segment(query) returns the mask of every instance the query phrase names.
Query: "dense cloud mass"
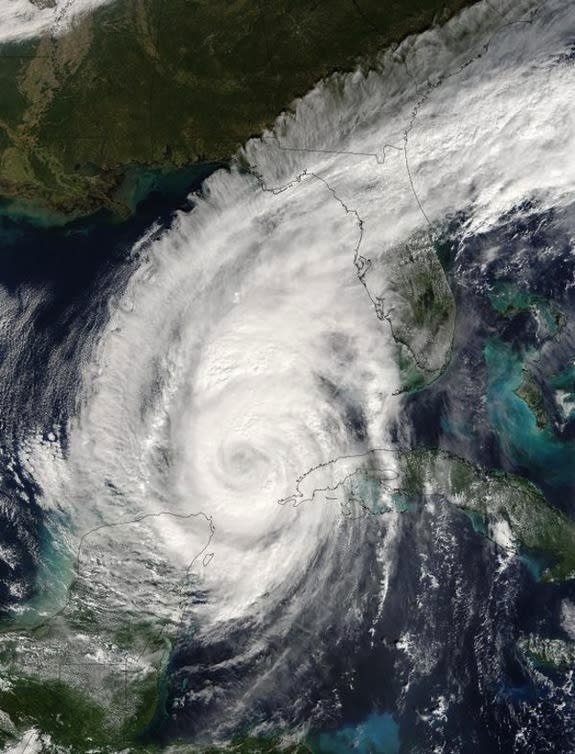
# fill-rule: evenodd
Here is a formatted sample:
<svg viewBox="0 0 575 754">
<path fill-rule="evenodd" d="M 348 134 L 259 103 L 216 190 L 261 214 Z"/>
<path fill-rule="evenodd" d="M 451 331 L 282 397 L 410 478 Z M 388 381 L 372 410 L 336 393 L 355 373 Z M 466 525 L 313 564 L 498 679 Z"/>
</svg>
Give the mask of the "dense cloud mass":
<svg viewBox="0 0 575 754">
<path fill-rule="evenodd" d="M 154 550 L 175 570 L 189 575 L 190 602 L 182 607 L 176 671 L 192 680 L 174 704 L 200 736 L 227 737 L 250 719 L 281 727 L 282 721 L 325 720 L 342 700 L 314 695 L 312 686 L 332 683 L 319 672 L 333 647 L 383 642 L 386 604 L 393 605 L 404 550 L 422 555 L 431 546 L 426 528 L 405 534 L 400 513 L 390 505 L 381 516 L 350 516 L 339 490 L 358 457 L 394 445 L 390 429 L 401 417 L 402 399 L 393 301 L 398 249 L 411 239 L 437 232 L 455 213 L 466 213 L 463 233 L 470 236 L 496 225 L 504 214 L 529 199 L 542 210 L 570 203 L 575 177 L 574 113 L 571 103 L 573 72 L 569 46 L 575 32 L 575 12 L 566 0 L 537 4 L 524 0 L 497 5 L 480 3 L 443 27 L 410 39 L 383 58 L 380 71 L 331 76 L 279 119 L 273 131 L 247 143 L 231 170 L 218 171 L 207 180 L 191 211 L 178 214 L 169 230 L 152 229 L 132 252 L 133 273 L 126 285 L 118 285 L 93 348 L 80 349 L 82 379 L 62 450 L 55 439 L 21 438 L 22 461 L 41 489 L 40 502 L 72 553 L 84 531 L 103 524 L 148 517 Z M 34 10 L 23 2 L 2 4 L 2 24 L 27 32 L 52 23 L 59 10 Z M 443 509 L 434 509 L 438 550 L 459 536 Z M 457 578 L 449 555 L 432 579 L 431 557 L 417 589 L 442 577 Z M 424 366 L 434 373 L 441 368 L 450 344 L 446 341 L 439 356 L 430 348 Z M 392 452 L 380 472 L 393 478 L 396 462 Z M 489 571 L 495 580 L 502 571 L 494 555 Z M 418 605 L 434 610 L 429 594 Z"/>
<path fill-rule="evenodd" d="M 0 43 L 12 42 L 30 38 L 46 33 L 55 34 L 60 34 L 66 31 L 74 19 L 111 0 L 58 0 L 54 2 L 42 0 L 1 0 L 0 5 Z"/>
</svg>

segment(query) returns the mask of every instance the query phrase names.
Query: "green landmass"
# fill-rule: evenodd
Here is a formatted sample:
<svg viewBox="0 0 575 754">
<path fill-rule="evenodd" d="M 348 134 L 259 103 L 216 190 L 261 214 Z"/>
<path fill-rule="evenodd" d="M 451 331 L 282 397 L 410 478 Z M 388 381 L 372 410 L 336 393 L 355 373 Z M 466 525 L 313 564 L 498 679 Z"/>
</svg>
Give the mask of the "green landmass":
<svg viewBox="0 0 575 754">
<path fill-rule="evenodd" d="M 60 605 L 52 604 L 52 613 L 46 614 L 49 605 L 29 606 L 29 610 L 0 625 L 0 742 L 21 739 L 36 731 L 42 740 L 33 744 L 48 754 L 59 752 L 155 752 L 161 747 L 148 733 L 155 721 L 165 715 L 165 687 L 163 680 L 167 659 L 175 638 L 190 575 L 167 562 L 157 547 L 153 529 L 148 526 L 155 516 L 95 528 L 82 536 L 75 560 L 74 572 Z M 197 526 L 196 516 L 182 518 L 182 526 Z M 57 578 L 61 564 L 54 561 L 51 576 Z M 121 552 L 122 568 L 116 567 Z"/>
<path fill-rule="evenodd" d="M 16 730 L 31 731 L 33 727 L 40 735 L 39 746 L 42 754 L 119 754 L 156 754 L 164 748 L 144 734 L 155 712 L 157 700 L 157 690 L 152 684 L 139 693 L 135 714 L 128 719 L 119 723 L 110 707 L 96 703 L 86 694 L 59 681 L 38 680 L 33 678 L 19 678 L 12 683 L 9 691 L 0 691 L 0 746 L 4 747 L 17 739 Z M 173 743 L 172 751 L 188 754 L 309 754 L 310 748 L 304 743 L 287 744 L 280 739 L 249 736 L 238 736 L 224 746 L 201 747 L 190 743 Z"/>
<path fill-rule="evenodd" d="M 551 302 L 544 297 L 509 282 L 501 281 L 494 285 L 493 289 L 489 293 L 489 298 L 492 308 L 505 317 L 510 318 L 521 312 L 531 312 L 535 316 L 544 337 L 555 337 L 565 324 L 565 318 L 561 311 Z"/>
<path fill-rule="evenodd" d="M 506 318 L 511 318 L 520 313 L 530 312 L 537 324 L 538 334 L 545 340 L 557 337 L 566 324 L 566 317 L 553 302 L 540 295 L 509 282 L 499 281 L 489 292 L 488 296 L 493 309 Z M 540 356 L 538 352 L 525 354 L 525 363 L 521 367 L 521 382 L 512 390 L 527 406 L 535 418 L 537 430 L 545 430 L 549 425 L 547 408 L 540 379 L 536 377 L 532 366 L 529 362 L 538 360 Z M 570 402 L 569 389 L 574 383 L 569 378 L 569 369 L 565 372 L 550 379 L 549 384 L 557 390 L 556 398 L 559 409 L 568 415 Z"/>
<path fill-rule="evenodd" d="M 284 504 L 339 504 L 343 517 L 352 519 L 384 515 L 393 512 L 410 513 L 428 500 L 434 498 L 463 511 L 470 519 L 474 529 L 514 555 L 528 559 L 540 557 L 543 567 L 541 578 L 547 581 L 557 581 L 575 577 L 575 523 L 548 502 L 538 488 L 520 477 L 502 472 L 488 471 L 441 449 L 394 450 L 382 447 L 357 456 L 343 456 L 313 468 L 299 478 L 294 493 L 280 502 Z"/>
<path fill-rule="evenodd" d="M 535 416 L 537 428 L 542 430 L 548 425 L 548 420 L 543 395 L 541 388 L 531 372 L 524 367 L 522 372 L 523 378 L 521 384 L 515 391 L 516 395 L 524 401 Z"/>
<path fill-rule="evenodd" d="M 567 640 L 555 638 L 548 638 L 535 635 L 530 635 L 519 640 L 518 645 L 521 650 L 528 659 L 536 665 L 543 669 L 547 668 L 568 671 L 572 670 L 575 665 L 575 642 Z"/>
<path fill-rule="evenodd" d="M 543 428 L 539 427 L 534 409 L 538 403 L 536 395 L 520 396 L 516 393 L 523 384 L 525 370 L 539 371 L 536 365 L 542 351 L 525 352 L 498 338 L 491 338 L 486 341 L 483 350 L 487 372 L 487 409 L 490 423 L 504 453 L 520 468 L 529 468 L 532 478 L 544 479 L 551 484 L 571 484 L 573 479 L 573 461 L 575 446 L 572 440 L 559 438 L 550 422 Z M 555 393 L 555 401 L 564 400 L 569 396 Z M 565 412 L 569 409 L 566 403 Z M 533 400 L 535 405 L 529 405 Z"/>
<path fill-rule="evenodd" d="M 439 495 L 455 506 L 472 515 L 474 528 L 500 544 L 506 545 L 517 548 L 517 552 L 538 553 L 548 558 L 549 564 L 542 574 L 543 581 L 554 581 L 572 578 L 575 574 L 575 523 L 561 512 L 550 505 L 535 486 L 519 477 L 501 472 L 490 473 L 448 453 L 436 450 L 415 450 L 400 456 L 402 473 L 402 490 L 413 497 L 429 494 Z"/>
<path fill-rule="evenodd" d="M 161 746 L 152 733 L 166 714 L 164 682 L 166 662 L 177 631 L 178 611 L 186 580 L 181 584 L 177 571 L 166 571 L 161 594 L 174 596 L 169 603 L 138 599 L 132 588 L 132 605 L 125 595 L 134 577 L 143 578 L 154 563 L 161 564 L 141 521 L 97 529 L 83 540 L 82 557 L 65 606 L 35 628 L 5 625 L 0 636 L 0 746 L 21 739 L 35 730 L 42 740 L 34 743 L 43 754 L 137 752 L 152 754 Z M 543 555 L 548 565 L 541 577 L 546 580 L 571 579 L 575 573 L 575 524 L 550 505 L 535 486 L 515 476 L 487 471 L 439 449 L 398 450 L 376 449 L 359 456 L 346 456 L 315 467 L 299 478 L 295 494 L 284 502 L 319 505 L 321 496 L 329 496 L 329 505 L 340 505 L 343 518 L 357 518 L 398 513 L 412 516 L 429 498 L 436 498 L 468 514 L 475 530 L 518 557 L 524 552 Z M 252 737 L 249 731 L 226 746 L 224 750 L 246 754 L 302 753 L 311 749 L 307 742 L 281 739 Z M 525 646 L 531 655 L 561 663 L 573 655 L 572 647 L 531 641 Z M 129 569 L 126 576 L 109 568 L 120 550 Z M 173 753 L 194 754 L 199 748 L 186 741 L 173 743 Z M 224 749 L 206 748 L 201 754 L 218 754 Z"/>
<path fill-rule="evenodd" d="M 406 241 L 385 252 L 383 258 L 373 257 L 360 276 L 372 299 L 377 316 L 389 323 L 397 349 L 397 362 L 399 367 L 402 391 L 421 389 L 437 378 L 445 369 L 450 360 L 455 326 L 456 304 L 443 267 L 439 258 L 433 234 L 426 230 L 416 232 Z"/>
<path fill-rule="evenodd" d="M 98 747 L 114 738 L 106 729 L 106 715 L 103 709 L 81 693 L 60 682 L 21 677 L 14 680 L 9 690 L 0 692 L 0 704 L 4 713 L 8 715 L 15 726 L 35 726 L 61 745 L 81 752 L 86 746 Z"/>
<path fill-rule="evenodd" d="M 116 754 L 120 753 L 155 754 L 163 749 L 162 744 L 154 740 L 147 732 L 157 712 L 158 700 L 158 685 L 155 679 L 139 685 L 119 683 L 110 689 L 110 698 L 107 703 L 95 700 L 90 693 L 60 680 L 25 676 L 3 677 L 3 684 L 0 690 L 0 748 L 12 744 L 19 739 L 25 742 L 33 730 L 39 734 L 39 750 L 44 754 Z M 309 748 L 304 742 L 288 743 L 276 737 L 259 737 L 247 735 L 235 737 L 224 746 L 204 747 L 187 742 L 172 742 L 171 750 L 185 754 L 303 754 L 309 754 Z M 126 717 L 123 696 L 134 695 L 131 714 Z"/>
<path fill-rule="evenodd" d="M 84 214 L 103 208 L 123 216 L 133 209 L 125 197 L 129 170 L 141 165 L 164 173 L 206 161 L 226 161 L 250 136 L 258 134 L 298 97 L 306 93 L 313 84 L 333 71 L 373 65 L 380 50 L 449 17 L 472 0 L 314 0 L 173 0 L 120 0 L 79 19 L 67 34 L 0 46 L 0 198 L 37 203 L 64 214 Z"/>
<path fill-rule="evenodd" d="M 454 333 L 456 308 L 455 301 L 444 271 L 437 257 L 433 244 L 427 234 L 423 233 L 406 244 L 399 256 L 394 256 L 393 295 L 389 297 L 392 310 L 390 316 L 394 338 L 403 348 L 403 358 L 407 361 L 407 366 L 400 361 L 400 369 L 405 389 L 415 389 L 428 384 L 442 373 L 450 359 Z"/>
</svg>

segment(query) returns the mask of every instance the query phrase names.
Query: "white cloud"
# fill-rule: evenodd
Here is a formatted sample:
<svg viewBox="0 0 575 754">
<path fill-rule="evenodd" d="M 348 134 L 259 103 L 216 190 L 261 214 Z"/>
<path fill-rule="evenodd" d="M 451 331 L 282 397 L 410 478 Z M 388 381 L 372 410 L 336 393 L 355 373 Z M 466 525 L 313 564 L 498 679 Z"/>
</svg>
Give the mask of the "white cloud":
<svg viewBox="0 0 575 754">
<path fill-rule="evenodd" d="M 361 239 L 360 254 L 385 262 L 391 247 L 426 224 L 422 210 L 433 223 L 456 209 L 473 209 L 472 227 L 494 222 L 517 202 L 533 195 L 550 204 L 560 202 L 573 183 L 574 127 L 568 94 L 572 70 L 549 63 L 567 37 L 571 14 L 567 3 L 556 2 L 540 12 L 531 26 L 520 22 L 494 34 L 503 21 L 490 7 L 479 4 L 445 27 L 412 39 L 385 60 L 380 73 L 337 76 L 320 85 L 276 125 L 277 137 L 250 141 L 244 155 L 262 177 L 267 190 L 252 176 L 222 170 L 210 178 L 194 211 L 180 214 L 173 228 L 151 243 L 87 370 L 85 402 L 72 435 L 67 479 L 57 484 L 46 478 L 46 488 L 58 505 L 80 507 L 82 523 L 164 510 L 180 513 L 203 511 L 215 520 L 214 559 L 207 570 L 215 596 L 204 610 L 215 619 L 231 618 L 256 608 L 259 599 L 296 581 L 340 525 L 336 506 L 279 507 L 276 501 L 292 494 L 297 477 L 313 466 L 358 449 L 359 442 L 344 421 L 343 398 L 364 413 L 368 444 L 381 446 L 399 382 L 389 330 L 377 317 L 355 271 L 354 257 Z M 182 562 L 201 547 L 159 530 L 157 546 L 173 550 L 173 558 Z M 409 180 L 404 149 L 406 128 L 409 166 L 417 197 Z M 292 151 L 300 147 L 356 154 Z M 518 19 L 530 4 L 512 9 Z M 441 74 L 446 78 L 440 85 L 426 89 Z M 490 50 L 472 60 L 488 41 Z"/>
<path fill-rule="evenodd" d="M 0 0 L 0 43 L 16 41 L 37 36 L 45 33 L 60 34 L 67 30 L 74 18 L 82 15 L 111 0 L 55 0 L 54 4 L 47 2 L 38 2 L 34 3 L 29 0 Z"/>
<path fill-rule="evenodd" d="M 332 77 L 299 102 L 295 113 L 279 119 L 275 133 L 247 144 L 244 155 L 265 184 L 237 170 L 213 174 L 193 212 L 180 213 L 173 228 L 141 248 L 141 264 L 106 328 L 86 372 L 81 411 L 71 427 L 68 457 L 59 467 L 39 462 L 47 508 L 72 510 L 78 532 L 96 523 L 161 511 L 184 514 L 202 511 L 214 519 L 213 558 L 204 572 L 207 602 L 195 609 L 201 629 L 215 637 L 233 619 L 263 620 L 285 599 L 276 627 L 279 635 L 318 600 L 319 586 L 337 564 L 352 596 L 363 568 L 355 555 L 363 533 L 361 522 L 343 526 L 338 505 L 278 506 L 277 501 L 293 494 L 298 477 L 312 467 L 369 446 L 384 446 L 389 419 L 397 408 L 398 376 L 390 331 L 376 316 L 353 263 L 357 253 L 380 261 L 383 270 L 392 270 L 389 257 L 394 245 L 458 209 L 472 213 L 468 233 L 494 222 L 517 203 L 534 196 L 546 207 L 570 200 L 575 177 L 575 127 L 571 94 L 573 68 L 553 63 L 574 30 L 575 14 L 568 2 L 549 2 L 530 24 L 523 22 L 531 2 L 502 5 L 503 12 L 522 22 L 502 28 L 502 17 L 481 3 L 442 29 L 411 39 L 384 60 L 381 72 Z M 158 519 L 156 546 L 171 562 L 184 565 L 201 549 L 192 532 L 183 537 Z M 351 407 L 364 422 L 365 440 L 354 434 L 346 421 Z M 377 553 L 382 584 L 390 558 Z M 313 563 L 313 579 L 304 580 Z"/>
</svg>

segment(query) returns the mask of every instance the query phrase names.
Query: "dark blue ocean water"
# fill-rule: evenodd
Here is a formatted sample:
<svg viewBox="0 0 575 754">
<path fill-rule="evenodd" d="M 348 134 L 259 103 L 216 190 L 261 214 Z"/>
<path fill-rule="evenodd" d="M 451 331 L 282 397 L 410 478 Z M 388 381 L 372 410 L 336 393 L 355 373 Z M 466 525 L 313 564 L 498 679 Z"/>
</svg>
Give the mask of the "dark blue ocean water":
<svg viewBox="0 0 575 754">
<path fill-rule="evenodd" d="M 437 446 L 489 469 L 504 470 L 535 482 L 550 503 L 575 519 L 575 412 L 570 412 L 570 398 L 575 390 L 573 367 L 575 356 L 575 292 L 568 283 L 575 278 L 575 257 L 573 253 L 575 210 L 539 212 L 536 206 L 527 203 L 501 218 L 499 226 L 474 238 L 464 232 L 464 217 L 458 234 L 457 223 L 452 223 L 448 272 L 458 307 L 453 357 L 444 375 L 426 390 L 409 395 L 395 433 L 399 440 L 411 446 L 420 444 Z M 493 695 L 489 703 L 469 691 L 466 715 L 470 740 L 476 737 L 477 751 L 571 752 L 575 707 L 564 677 L 547 667 L 534 674 L 514 645 L 518 637 L 531 633 L 547 637 L 566 638 L 560 623 L 562 601 L 575 599 L 575 580 L 551 584 L 541 582 L 541 574 L 550 563 L 544 552 L 523 552 L 517 562 L 517 573 L 508 575 L 507 608 L 500 611 L 488 643 L 492 648 L 481 660 L 488 665 L 496 660 L 495 644 L 505 648 L 505 659 L 499 666 L 499 683 L 491 687 Z M 534 408 L 517 393 L 527 372 L 537 386 L 546 422 L 540 427 Z M 485 607 L 476 602 L 474 608 L 484 621 L 489 620 Z M 473 674 L 473 653 L 461 660 Z M 515 735 L 523 725 L 522 744 L 518 749 Z M 474 664 L 484 689 L 490 685 L 481 679 L 480 664 Z M 462 570 L 472 566 L 468 556 L 461 561 Z M 482 583 L 485 573 L 476 571 L 476 583 Z"/>
<path fill-rule="evenodd" d="M 526 554 L 499 580 L 496 551 L 477 522 L 439 502 L 434 512 L 415 505 L 403 505 L 398 566 L 391 574 L 385 614 L 378 613 L 379 569 L 374 567 L 383 530 L 376 516 L 357 554 L 367 565 L 361 593 L 341 600 L 335 575 L 320 620 L 310 614 L 308 626 L 296 626 L 285 641 L 299 649 L 285 687 L 297 691 L 293 699 L 264 686 L 252 719 L 298 726 L 311 719 L 309 746 L 322 754 L 392 754 L 455 750 L 471 754 L 508 754 L 521 727 L 527 731 L 527 752 L 568 752 L 574 724 L 561 709 L 562 693 L 533 674 L 516 648 L 517 638 L 526 631 L 556 636 L 562 599 L 575 599 L 574 583 L 541 584 L 539 554 Z M 571 514 L 575 511 L 573 439 L 552 411 L 553 390 L 569 388 L 569 360 L 573 358 L 573 335 L 569 323 L 575 307 L 571 294 L 556 282 L 569 274 L 569 235 L 560 217 L 526 222 L 522 216 L 505 218 L 497 234 L 461 242 L 451 266 L 451 280 L 459 306 L 454 358 L 444 377 L 427 389 L 407 397 L 397 436 L 407 446 L 436 445 L 479 464 L 524 475 L 539 484 L 549 499 Z M 110 298 L 121 291 L 133 270 L 132 246 L 152 224 L 167 228 L 177 207 L 190 207 L 187 197 L 216 166 L 206 166 L 173 183 L 158 182 L 144 171 L 126 191 L 137 207 L 132 217 L 121 224 L 104 215 L 59 225 L 5 206 L 0 212 L 0 287 L 8 315 L 0 332 L 0 492 L 8 506 L 0 525 L 0 537 L 20 554 L 16 573 L 0 561 L 0 610 L 34 594 L 38 554 L 47 537 L 35 482 L 17 460 L 22 441 L 30 430 L 55 435 L 66 448 L 66 420 L 74 409 L 81 367 L 108 315 Z M 208 649 L 186 636 L 170 661 L 170 676 L 162 680 L 166 698 L 193 683 L 196 688 L 217 687 L 235 703 L 244 683 L 264 675 L 282 647 L 273 644 L 248 664 L 237 659 L 252 627 L 247 624 Z M 515 393 L 523 365 L 539 353 L 540 378 L 550 410 L 549 427 L 539 431 L 532 411 Z M 200 700 L 172 720 L 158 713 L 157 727 L 149 733 L 160 740 L 209 729 L 211 708 Z M 337 614 L 350 608 L 363 612 L 365 632 L 344 637 L 337 632 Z M 520 285 L 518 294 L 505 287 L 505 302 L 520 301 L 516 309 L 494 306 L 488 282 Z M 483 251 L 497 243 L 507 251 L 486 270 L 481 265 Z M 555 332 L 545 301 L 554 303 L 566 318 Z M 27 593 L 17 598 L 9 591 L 9 580 L 16 576 L 27 584 Z M 541 262 L 536 251 L 552 244 L 558 251 Z M 545 309 L 543 328 L 538 323 L 532 300 Z M 417 656 L 421 672 L 412 672 L 411 656 Z M 509 280 L 509 263 L 517 264 Z"/>
<path fill-rule="evenodd" d="M 81 364 L 108 315 L 110 296 L 122 289 L 136 261 L 131 254 L 134 243 L 154 224 L 160 231 L 171 223 L 177 209 L 191 207 L 190 193 L 199 189 L 203 180 L 220 165 L 212 164 L 191 168 L 166 177 L 145 169 L 132 172 L 124 188 L 126 202 L 133 205 L 134 213 L 126 220 L 120 221 L 106 213 L 66 223 L 59 216 L 8 203 L 0 204 L 0 407 L 0 494 L 5 504 L 0 515 L 0 543 L 15 549 L 9 563 L 0 558 L 0 615 L 17 602 L 28 600 L 34 593 L 36 568 L 40 551 L 46 548 L 47 535 L 37 498 L 39 490 L 19 460 L 18 449 L 29 432 L 53 433 L 65 447 L 65 424 L 75 402 Z M 22 594 L 11 593 L 10 585 L 18 580 L 27 586 Z"/>
</svg>

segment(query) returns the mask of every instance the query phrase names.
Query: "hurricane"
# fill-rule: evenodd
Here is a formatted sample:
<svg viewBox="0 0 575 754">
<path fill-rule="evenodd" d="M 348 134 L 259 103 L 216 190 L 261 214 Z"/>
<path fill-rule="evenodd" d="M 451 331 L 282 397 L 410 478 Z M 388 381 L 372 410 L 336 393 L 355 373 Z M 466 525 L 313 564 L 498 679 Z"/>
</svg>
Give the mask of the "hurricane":
<svg viewBox="0 0 575 754">
<path fill-rule="evenodd" d="M 344 209 L 320 179 L 304 176 L 291 197 L 264 190 L 256 179 L 236 173 L 215 174 L 190 215 L 179 217 L 176 226 L 140 246 L 137 269 L 114 309 L 83 376 L 83 395 L 78 416 L 73 420 L 62 479 L 51 480 L 53 505 L 57 508 L 74 498 L 74 517 L 86 529 L 116 519 L 170 513 L 155 519 L 155 547 L 184 572 L 200 551 L 209 554 L 198 585 L 206 600 L 193 606 L 190 618 L 197 626 L 196 643 L 218 643 L 239 626 L 260 638 L 229 663 L 255 663 L 267 635 L 279 642 L 295 623 L 316 614 L 324 580 L 334 582 L 331 599 L 357 592 L 364 576 L 363 523 L 343 520 L 337 499 L 302 504 L 289 500 L 302 473 L 343 456 L 357 455 L 385 442 L 388 415 L 393 412 L 398 380 L 390 329 L 376 317 L 352 261 L 361 231 L 356 218 Z M 178 537 L 179 518 L 201 513 L 205 518 Z M 349 616 L 350 629 L 359 622 L 359 609 Z"/>
<path fill-rule="evenodd" d="M 477 4 L 445 25 L 408 39 L 384 55 L 377 70 L 331 75 L 280 117 L 270 130 L 246 143 L 227 169 L 216 170 L 167 225 L 152 226 L 128 251 L 119 274 L 108 272 L 84 323 L 73 322 L 52 356 L 50 405 L 61 408 L 61 424 L 18 427 L 16 456 L 26 475 L 33 479 L 56 551 L 62 582 L 58 617 L 44 600 L 36 612 L 55 625 L 83 589 L 133 616 L 161 622 L 172 641 L 169 660 L 173 728 L 206 743 L 222 742 L 249 726 L 256 732 L 307 731 L 356 709 L 358 689 L 372 686 L 369 664 L 374 645 L 402 654 L 409 668 L 376 695 L 382 707 L 393 693 L 405 701 L 441 665 L 442 597 L 449 583 L 461 608 L 461 635 L 479 636 L 472 652 L 484 659 L 495 614 L 513 615 L 521 580 L 510 526 L 502 524 L 480 543 L 464 533 L 450 506 L 431 495 L 420 519 L 412 526 L 397 499 L 416 420 L 406 416 L 405 358 L 428 385 L 441 376 L 464 335 L 447 308 L 432 331 L 417 333 L 404 322 L 419 315 L 405 304 L 404 288 L 415 285 L 412 256 L 435 271 L 429 252 L 454 217 L 462 218 L 459 231 L 464 240 L 499 229 L 507 213 L 569 207 L 575 178 L 573 109 L 568 106 L 573 78 L 571 47 L 575 24 L 572 5 L 561 0 L 539 5 L 527 1 Z M 432 687 L 426 721 L 444 747 L 450 730 L 443 712 L 465 682 L 459 678 L 445 699 Z M 6 293 L 5 321 L 26 331 L 25 315 L 35 318 L 45 293 L 32 289 L 18 302 Z M 485 581 L 472 587 L 456 564 L 465 549 Z M 495 649 L 484 665 L 486 676 L 503 662 Z M 409 616 L 418 615 L 412 630 L 391 630 Z M 150 609 L 151 593 L 162 584 L 160 604 Z M 450 292 L 439 266 L 435 278 Z M 451 750 L 468 751 L 456 737 Z M 55 567 L 43 554 L 41 570 Z"/>
</svg>

